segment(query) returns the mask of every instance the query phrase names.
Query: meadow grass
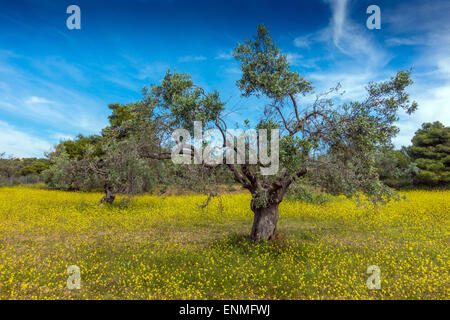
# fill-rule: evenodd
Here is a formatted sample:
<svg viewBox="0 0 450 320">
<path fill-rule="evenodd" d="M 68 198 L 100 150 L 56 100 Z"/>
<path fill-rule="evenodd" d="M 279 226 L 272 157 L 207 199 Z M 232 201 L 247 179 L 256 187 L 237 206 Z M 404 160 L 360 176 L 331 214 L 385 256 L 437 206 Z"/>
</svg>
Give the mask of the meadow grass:
<svg viewBox="0 0 450 320">
<path fill-rule="evenodd" d="M 450 191 L 409 191 L 401 193 L 407 198 L 376 209 L 358 206 L 352 200 L 340 199 L 320 205 L 284 200 L 281 205 L 277 240 L 269 243 L 252 243 L 248 238 L 253 217 L 249 207 L 250 194 L 230 194 L 213 199 L 205 209 L 200 208 L 207 196 L 195 195 L 161 197 L 149 195 L 139 196 L 130 201 L 120 196 L 112 206 L 98 207 L 99 193 L 64 192 L 19 186 L 0 188 L 0 299 L 446 299 L 450 299 L 449 254 L 449 209 Z M 365 284 L 369 275 L 365 272 L 369 265 L 377 265 L 381 270 L 381 290 L 369 290 Z M 66 270 L 72 264 L 81 268 L 81 290 L 68 290 Z"/>
</svg>

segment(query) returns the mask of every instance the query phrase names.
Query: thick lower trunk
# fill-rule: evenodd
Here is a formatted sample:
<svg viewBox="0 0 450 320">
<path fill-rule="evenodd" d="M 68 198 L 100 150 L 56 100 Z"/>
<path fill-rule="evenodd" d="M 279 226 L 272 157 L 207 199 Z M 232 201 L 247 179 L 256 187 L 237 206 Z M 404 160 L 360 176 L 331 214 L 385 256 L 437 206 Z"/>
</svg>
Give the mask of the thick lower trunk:
<svg viewBox="0 0 450 320">
<path fill-rule="evenodd" d="M 99 205 L 101 205 L 105 203 L 110 204 L 111 204 L 114 202 L 115 198 L 115 193 L 113 188 L 108 185 L 105 185 L 105 195 L 100 201 Z"/>
<path fill-rule="evenodd" d="M 272 240 L 275 238 L 276 228 L 279 216 L 278 208 L 279 204 L 277 202 L 266 207 L 261 207 L 253 209 L 254 213 L 254 220 L 252 228 L 251 236 L 252 240 L 256 241 L 261 240 Z"/>
</svg>

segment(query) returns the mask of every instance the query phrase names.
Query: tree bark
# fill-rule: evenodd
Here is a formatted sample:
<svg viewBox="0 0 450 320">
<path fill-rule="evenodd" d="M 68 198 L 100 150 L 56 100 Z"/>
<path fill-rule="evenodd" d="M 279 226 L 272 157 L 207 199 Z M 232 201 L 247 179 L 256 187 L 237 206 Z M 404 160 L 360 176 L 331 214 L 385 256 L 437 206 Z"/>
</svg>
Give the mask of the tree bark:
<svg viewBox="0 0 450 320">
<path fill-rule="evenodd" d="M 265 207 L 253 208 L 254 214 L 254 218 L 251 235 L 252 240 L 256 241 L 265 240 L 263 241 L 271 240 L 275 239 L 276 228 L 279 216 L 279 210 L 278 212 L 279 203 L 276 202 Z"/>
<path fill-rule="evenodd" d="M 115 192 L 112 186 L 108 185 L 110 184 L 105 184 L 104 188 L 105 192 L 105 196 L 101 199 L 99 204 L 100 206 L 104 203 L 111 204 L 114 202 L 115 198 Z"/>
</svg>

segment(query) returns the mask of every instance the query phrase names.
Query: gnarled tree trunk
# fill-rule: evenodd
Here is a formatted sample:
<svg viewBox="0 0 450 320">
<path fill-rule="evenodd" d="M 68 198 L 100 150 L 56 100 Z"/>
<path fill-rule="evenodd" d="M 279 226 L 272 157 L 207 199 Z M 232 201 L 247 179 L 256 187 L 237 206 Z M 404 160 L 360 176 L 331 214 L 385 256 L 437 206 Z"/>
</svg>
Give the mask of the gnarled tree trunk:
<svg viewBox="0 0 450 320">
<path fill-rule="evenodd" d="M 262 240 L 272 240 L 275 238 L 276 228 L 279 216 L 279 212 L 278 210 L 279 204 L 276 202 L 265 207 L 253 208 L 254 214 L 254 219 L 251 234 L 251 239 L 255 241 Z"/>
<path fill-rule="evenodd" d="M 105 196 L 103 197 L 102 198 L 99 203 L 100 207 L 103 203 L 111 204 L 114 202 L 115 198 L 115 192 L 113 187 L 107 183 L 105 183 L 104 188 L 105 192 Z"/>
</svg>

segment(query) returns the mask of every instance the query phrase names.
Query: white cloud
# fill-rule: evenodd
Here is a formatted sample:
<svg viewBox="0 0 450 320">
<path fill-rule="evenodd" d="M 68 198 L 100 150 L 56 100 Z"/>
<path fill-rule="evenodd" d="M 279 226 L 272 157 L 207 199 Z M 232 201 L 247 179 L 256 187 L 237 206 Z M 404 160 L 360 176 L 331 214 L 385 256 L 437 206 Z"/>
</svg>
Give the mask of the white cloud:
<svg viewBox="0 0 450 320">
<path fill-rule="evenodd" d="M 346 16 L 347 6 L 348 0 L 329 0 L 332 12 L 331 26 L 333 37 L 334 44 L 339 48 L 341 39 L 346 36 L 345 32 Z"/>
<path fill-rule="evenodd" d="M 312 45 L 313 41 L 313 35 L 311 34 L 307 34 L 309 35 L 301 36 L 300 36 L 294 39 L 294 45 L 299 48 L 308 48 Z"/>
<path fill-rule="evenodd" d="M 376 43 L 373 36 L 364 24 L 356 23 L 349 18 L 349 0 L 324 0 L 330 5 L 331 15 L 328 26 L 315 32 L 295 38 L 293 42 L 294 46 L 301 48 L 309 48 L 314 44 L 322 44 L 322 51 L 329 50 L 329 55 L 322 53 L 320 60 L 338 59 L 336 53 L 343 54 L 353 60 L 365 66 L 369 64 L 378 68 L 382 67 L 388 63 L 390 58 L 386 51 Z"/>
<path fill-rule="evenodd" d="M 27 104 L 50 104 L 54 103 L 54 102 L 47 99 L 35 96 L 32 96 L 25 100 L 26 105 Z"/>
<path fill-rule="evenodd" d="M 59 133 L 54 133 L 52 136 L 52 138 L 58 140 L 56 141 L 61 141 L 74 140 L 75 138 L 74 136 L 63 133 L 57 132 Z"/>
<path fill-rule="evenodd" d="M 184 56 L 179 58 L 179 62 L 190 62 L 203 61 L 208 59 L 204 56 Z"/>
<path fill-rule="evenodd" d="M 413 119 L 406 119 L 396 124 L 397 126 L 400 130 L 399 134 L 395 137 L 394 137 L 392 141 L 394 145 L 397 149 L 401 148 L 403 146 L 407 146 L 411 145 L 411 140 L 414 135 L 415 131 L 421 126 Z"/>
<path fill-rule="evenodd" d="M 332 13 L 330 23 L 324 34 L 332 34 L 332 42 L 339 51 L 354 58 L 358 58 L 369 63 L 378 65 L 387 63 L 389 59 L 385 51 L 375 45 L 376 43 L 369 31 L 364 24 L 358 24 L 352 21 L 348 16 L 348 0 L 328 0 Z"/>
<path fill-rule="evenodd" d="M 422 44 L 422 42 L 418 39 L 408 38 L 396 37 L 392 37 L 394 38 L 389 38 L 385 41 L 388 46 L 413 46 Z"/>
<path fill-rule="evenodd" d="M 44 140 L 27 133 L 19 130 L 10 125 L 6 122 L 0 120 L 0 153 L 5 151 L 7 155 L 12 155 L 18 157 L 42 157 L 45 152 L 50 150 L 52 146 L 51 144 Z"/>
<path fill-rule="evenodd" d="M 233 59 L 233 55 L 230 53 L 220 53 L 214 58 L 217 60 L 229 60 Z"/>
<path fill-rule="evenodd" d="M 423 122 L 427 122 L 440 121 L 445 124 L 450 125 L 450 83 L 447 84 L 440 86 L 428 88 L 421 86 L 412 91 L 412 96 L 419 104 L 419 108 L 413 116 L 413 119 L 418 119 L 418 126 Z"/>
<path fill-rule="evenodd" d="M 437 53 L 436 58 L 434 61 L 439 73 L 443 76 L 448 77 L 446 78 L 450 79 L 450 56 L 443 54 L 446 56 L 438 56 L 443 53 L 441 52 L 442 53 Z"/>
<path fill-rule="evenodd" d="M 386 24 L 393 37 L 385 42 L 392 45 L 414 45 L 418 53 L 414 59 L 414 67 L 426 70 L 420 73 L 413 72 L 412 76 L 415 82 L 411 90 L 411 98 L 417 101 L 419 105 L 418 110 L 411 116 L 402 115 L 398 125 L 400 132 L 399 136 L 394 139 L 396 146 L 409 145 L 414 134 L 421 126 L 423 122 L 430 122 L 439 121 L 445 125 L 450 125 L 450 22 L 448 18 L 449 2 L 437 0 L 429 3 L 416 1 L 398 5 L 384 15 Z"/>
<path fill-rule="evenodd" d="M 446 85 L 428 89 L 418 88 L 411 93 L 412 98 L 418 102 L 419 106 L 418 110 L 410 116 L 403 113 L 397 125 L 400 129 L 400 133 L 393 141 L 396 146 L 399 147 L 403 145 L 410 145 L 415 132 L 421 127 L 422 123 L 439 121 L 445 125 L 450 125 L 450 83 Z"/>
<path fill-rule="evenodd" d="M 300 60 L 304 57 L 302 55 L 295 53 L 288 52 L 286 55 L 287 59 L 290 64 L 294 66 L 298 66 L 300 64 Z"/>
<path fill-rule="evenodd" d="M 387 72 L 376 71 L 370 68 L 364 68 L 356 65 L 352 67 L 343 68 L 325 72 L 315 72 L 307 75 L 307 79 L 312 80 L 317 92 L 322 92 L 334 87 L 339 83 L 341 84 L 341 90 L 345 92 L 341 99 L 346 100 L 360 100 L 366 97 L 366 85 L 371 81 L 378 81 L 385 80 L 392 75 Z"/>
<path fill-rule="evenodd" d="M 226 67 L 225 72 L 233 74 L 241 74 L 242 72 L 243 71 L 239 68 L 235 67 L 229 67 L 231 68 L 227 68 Z"/>
<path fill-rule="evenodd" d="M 323 44 L 322 49 L 330 52 L 329 56 L 322 57 L 322 62 L 326 62 L 330 67 L 325 70 L 306 74 L 306 78 L 312 80 L 317 92 L 322 92 L 334 86 L 340 81 L 345 94 L 336 100 L 342 101 L 355 100 L 362 100 L 366 95 L 365 87 L 369 81 L 383 81 L 394 75 L 397 70 L 391 70 L 385 67 L 396 51 L 380 47 L 376 40 L 364 24 L 356 23 L 351 20 L 349 15 L 350 9 L 348 0 L 328 0 L 332 14 L 329 25 L 325 29 L 294 39 L 294 45 L 300 48 L 307 48 L 314 44 Z M 425 122 L 440 121 L 448 125 L 450 112 L 444 110 L 450 110 L 450 59 L 448 53 L 450 49 L 450 33 L 445 31 L 450 29 L 444 26 L 450 24 L 446 22 L 438 25 L 428 23 L 426 29 L 423 22 L 420 27 L 424 34 L 429 30 L 427 37 L 415 34 L 403 34 L 389 33 L 390 37 L 383 42 L 392 48 L 396 46 L 418 46 L 423 49 L 428 46 L 433 50 L 427 50 L 424 54 L 414 58 L 414 67 L 419 66 L 428 71 L 422 75 L 413 73 L 414 86 L 408 89 L 412 100 L 416 100 L 419 104 L 419 108 L 416 113 L 411 116 L 402 113 L 401 119 L 397 125 L 400 129 L 400 134 L 394 140 L 395 146 L 408 145 L 416 130 Z M 391 24 L 393 20 L 402 24 L 402 28 L 406 30 L 405 25 L 414 28 L 415 23 L 404 9 L 395 13 L 389 12 L 394 16 L 382 26 Z M 433 6 L 432 12 L 438 11 L 437 7 Z M 416 10 L 415 6 L 410 6 L 411 10 Z M 336 53 L 343 53 L 345 57 Z"/>
<path fill-rule="evenodd" d="M 107 120 L 94 115 L 99 114 L 98 110 L 104 109 L 104 104 L 97 98 L 74 90 L 55 82 L 45 80 L 40 76 L 17 67 L 12 63 L 4 62 L 0 61 L 0 109 L 5 120 L 10 115 L 21 118 L 26 121 L 36 124 L 40 127 L 44 127 L 50 130 L 64 130 L 90 132 L 97 132 L 105 125 Z M 51 92 L 51 99 L 47 98 Z M 80 119 L 86 119 L 83 121 L 77 121 Z"/>
<path fill-rule="evenodd" d="M 171 66 L 167 64 L 162 62 L 156 62 L 155 63 L 147 64 L 143 65 L 143 66 L 138 68 L 139 71 L 137 77 L 140 80 L 146 80 L 148 79 L 153 80 L 162 78 L 167 71 L 170 67 Z"/>
</svg>

